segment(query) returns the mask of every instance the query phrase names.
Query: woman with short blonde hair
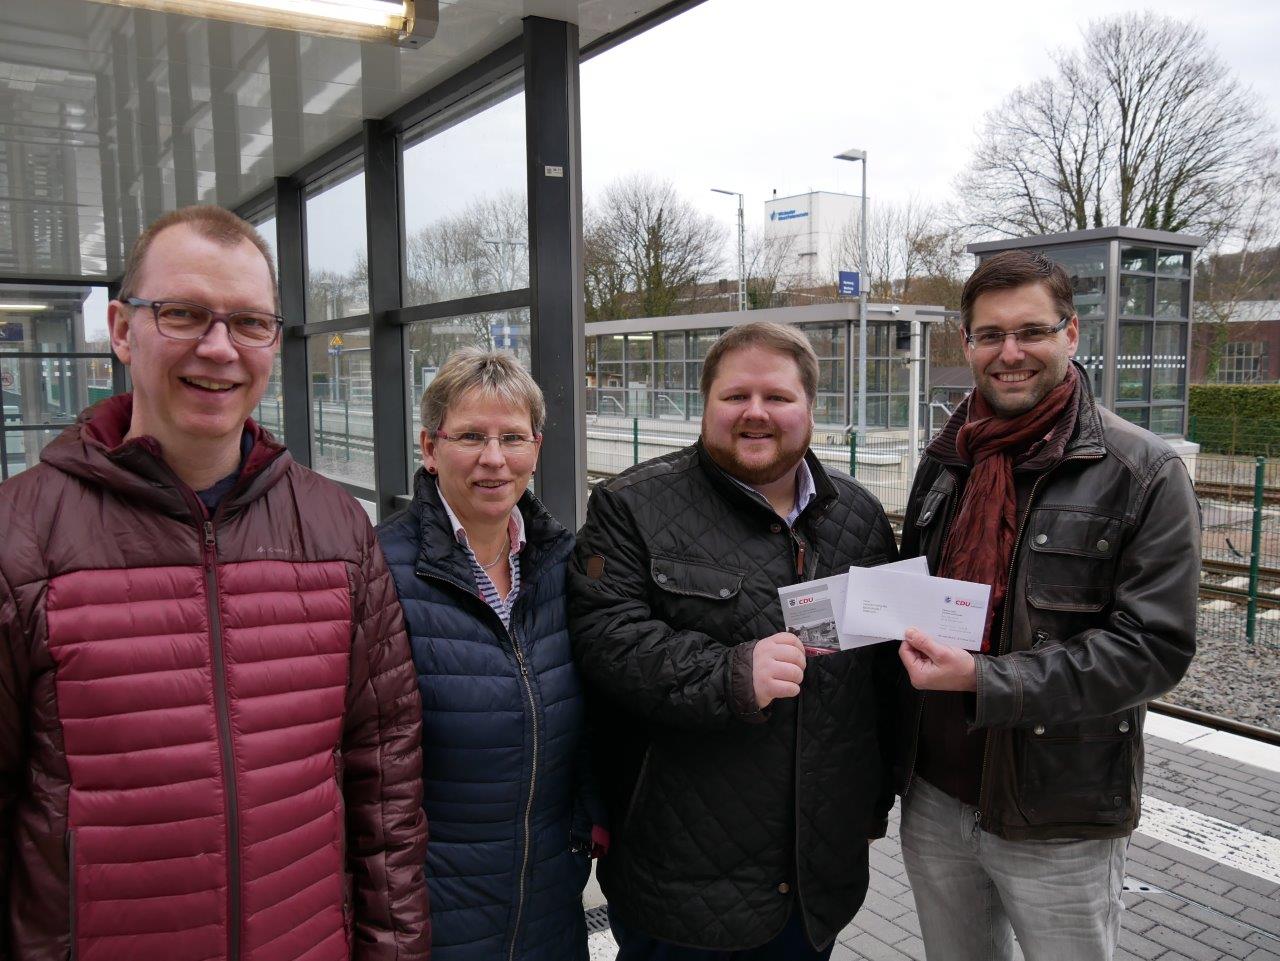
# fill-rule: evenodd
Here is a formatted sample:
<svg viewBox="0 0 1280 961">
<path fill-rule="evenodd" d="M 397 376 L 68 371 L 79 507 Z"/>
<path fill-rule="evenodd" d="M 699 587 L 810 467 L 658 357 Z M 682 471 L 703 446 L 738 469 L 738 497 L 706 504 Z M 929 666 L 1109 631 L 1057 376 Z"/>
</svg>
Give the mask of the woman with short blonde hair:
<svg viewBox="0 0 1280 961">
<path fill-rule="evenodd" d="M 582 694 L 566 631 L 565 570 L 574 539 L 528 490 L 542 442 L 546 402 L 531 376 L 510 353 L 463 348 L 450 355 L 420 399 L 422 468 L 416 473 L 413 503 L 377 528 L 405 614 L 423 705 L 424 804 L 430 832 L 426 872 L 431 904 L 433 961 L 503 958 L 524 961 L 576 961 L 588 957 L 581 898 L 594 842 L 604 839 L 602 809 L 589 792 L 584 762 Z"/>
</svg>

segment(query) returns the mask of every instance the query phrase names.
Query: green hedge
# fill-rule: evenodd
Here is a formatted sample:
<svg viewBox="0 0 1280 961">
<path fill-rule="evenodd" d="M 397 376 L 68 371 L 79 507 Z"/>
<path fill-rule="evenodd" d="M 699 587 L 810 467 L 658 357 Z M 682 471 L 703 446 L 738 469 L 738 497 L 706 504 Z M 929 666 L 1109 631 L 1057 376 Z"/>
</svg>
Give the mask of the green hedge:
<svg viewBox="0 0 1280 961">
<path fill-rule="evenodd" d="M 1205 451 L 1247 455 L 1275 456 L 1280 453 L 1280 384 L 1256 385 L 1207 384 L 1190 386 L 1189 431 L 1190 439 L 1199 443 Z"/>
</svg>

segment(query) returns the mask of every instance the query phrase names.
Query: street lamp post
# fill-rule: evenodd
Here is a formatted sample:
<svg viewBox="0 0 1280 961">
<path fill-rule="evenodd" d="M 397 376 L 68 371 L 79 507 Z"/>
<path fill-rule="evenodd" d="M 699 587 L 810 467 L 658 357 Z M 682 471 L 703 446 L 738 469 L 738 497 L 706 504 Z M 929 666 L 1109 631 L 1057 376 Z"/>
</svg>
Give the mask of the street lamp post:
<svg viewBox="0 0 1280 961">
<path fill-rule="evenodd" d="M 859 358 L 858 413 L 857 431 L 860 436 L 866 432 L 867 335 L 867 273 L 866 269 L 867 251 L 867 204 L 866 189 L 867 167 L 867 151 L 859 149 L 852 148 L 836 155 L 835 159 L 861 162 L 862 168 L 861 212 L 861 239 L 859 259 Z"/>
<path fill-rule="evenodd" d="M 743 194 L 739 192 L 731 191 L 718 188 L 711 188 L 713 192 L 738 197 L 738 311 L 745 311 L 747 307 L 745 252 L 745 228 Z"/>
</svg>

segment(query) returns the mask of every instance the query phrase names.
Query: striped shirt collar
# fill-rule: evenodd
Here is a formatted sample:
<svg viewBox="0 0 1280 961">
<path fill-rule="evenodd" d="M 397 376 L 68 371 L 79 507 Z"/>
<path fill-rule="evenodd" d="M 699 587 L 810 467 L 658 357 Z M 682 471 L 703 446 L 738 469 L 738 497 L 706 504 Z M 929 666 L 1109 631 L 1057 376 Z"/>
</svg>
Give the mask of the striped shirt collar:
<svg viewBox="0 0 1280 961">
<path fill-rule="evenodd" d="M 511 546 L 511 555 L 519 554 L 526 545 L 526 530 L 524 520 L 517 506 L 513 506 L 511 513 L 508 519 L 508 533 Z M 470 545 L 465 529 L 445 497 L 437 481 L 437 490 L 453 530 L 457 542 L 470 549 Z"/>
</svg>

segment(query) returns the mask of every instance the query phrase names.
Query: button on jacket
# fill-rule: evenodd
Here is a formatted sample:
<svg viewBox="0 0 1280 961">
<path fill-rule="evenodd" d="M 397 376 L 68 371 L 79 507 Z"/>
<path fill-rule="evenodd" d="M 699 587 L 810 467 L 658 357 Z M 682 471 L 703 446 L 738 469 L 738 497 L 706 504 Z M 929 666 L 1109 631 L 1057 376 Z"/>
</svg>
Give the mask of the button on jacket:
<svg viewBox="0 0 1280 961">
<path fill-rule="evenodd" d="M 638 466 L 594 489 L 570 573 L 570 629 L 587 687 L 596 766 L 610 811 L 613 845 L 597 870 L 611 907 L 624 925 L 658 939 L 708 949 L 735 950 L 757 946 L 779 934 L 799 900 L 808 936 L 819 946 L 828 944 L 861 905 L 867 886 L 867 838 L 881 836 L 893 793 L 889 771 L 892 689 L 876 677 L 897 650 L 888 645 L 809 658 L 800 695 L 757 710 L 751 672 L 754 641 L 785 629 L 777 587 L 896 559 L 896 547 L 885 514 L 873 497 L 849 477 L 826 471 L 811 453 L 806 456 L 817 493 L 790 530 L 760 495 L 742 488 L 698 444 Z"/>
<path fill-rule="evenodd" d="M 978 656 L 973 725 L 987 732 L 978 805 L 983 829 L 1010 840 L 1125 837 L 1137 827 L 1141 801 L 1145 704 L 1176 686 L 1194 655 L 1200 564 L 1200 514 L 1186 466 L 1165 441 L 1096 405 L 1083 370 L 1076 434 L 1068 442 L 1062 460 L 1035 480 L 1019 528 L 999 633 L 992 641 L 994 656 Z M 925 455 L 915 478 L 904 523 L 903 557 L 925 555 L 935 573 L 968 476 L 967 465 Z M 910 790 L 920 724 L 920 696 L 904 683 L 899 786 Z M 966 399 L 944 430 L 956 431 L 968 415 Z"/>
<path fill-rule="evenodd" d="M 252 447 L 238 481 L 212 517 L 160 457 L 151 438 L 125 439 L 133 399 L 125 394 L 95 406 L 42 452 L 43 463 L 0 485 L 0 957 L 30 961 L 72 958 L 261 961 L 427 958 L 429 940 L 422 870 L 425 827 L 420 805 L 419 701 L 395 592 L 366 516 L 336 485 L 303 468 L 251 421 Z"/>
</svg>

